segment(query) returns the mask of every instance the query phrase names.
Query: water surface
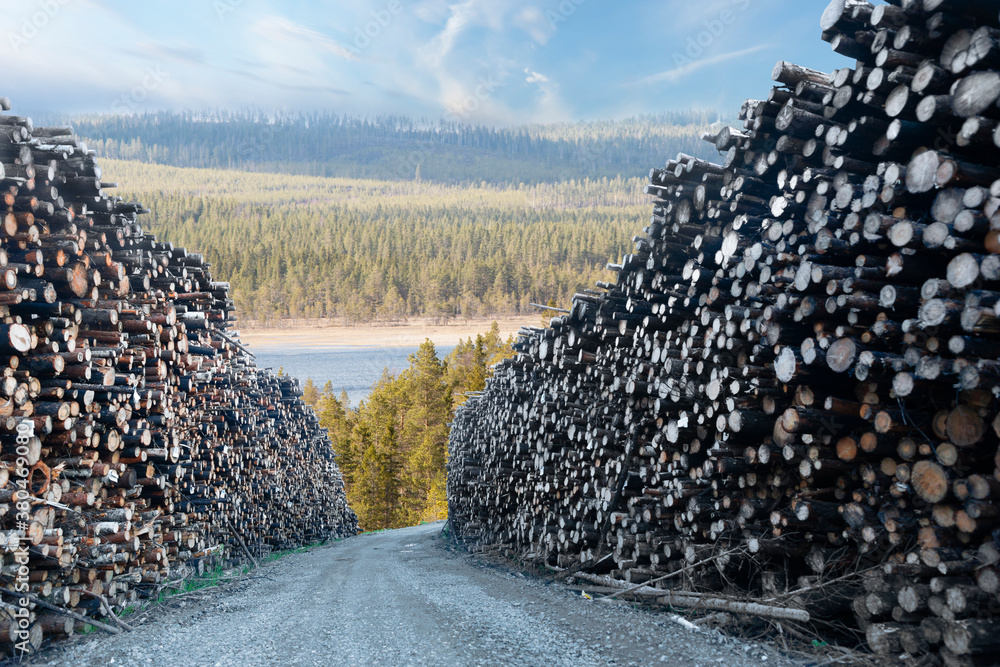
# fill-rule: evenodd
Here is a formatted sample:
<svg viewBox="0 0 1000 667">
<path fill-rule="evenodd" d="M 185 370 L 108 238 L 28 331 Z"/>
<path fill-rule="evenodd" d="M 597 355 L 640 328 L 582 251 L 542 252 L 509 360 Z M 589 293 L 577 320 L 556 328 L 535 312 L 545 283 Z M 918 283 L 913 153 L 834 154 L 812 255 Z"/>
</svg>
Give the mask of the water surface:
<svg viewBox="0 0 1000 667">
<path fill-rule="evenodd" d="M 321 391 L 327 381 L 331 382 L 338 395 L 341 390 L 346 390 L 352 406 L 356 407 L 361 400 L 367 396 L 371 387 L 382 375 L 384 369 L 388 368 L 390 372 L 397 373 L 408 367 L 408 356 L 417 351 L 418 346 L 398 347 L 372 347 L 326 346 L 316 347 L 282 349 L 278 348 L 261 348 L 253 350 L 259 368 L 272 368 L 276 373 L 281 367 L 286 374 L 297 377 L 303 382 L 310 377 Z M 436 346 L 438 357 L 443 359 L 455 346 Z"/>
</svg>

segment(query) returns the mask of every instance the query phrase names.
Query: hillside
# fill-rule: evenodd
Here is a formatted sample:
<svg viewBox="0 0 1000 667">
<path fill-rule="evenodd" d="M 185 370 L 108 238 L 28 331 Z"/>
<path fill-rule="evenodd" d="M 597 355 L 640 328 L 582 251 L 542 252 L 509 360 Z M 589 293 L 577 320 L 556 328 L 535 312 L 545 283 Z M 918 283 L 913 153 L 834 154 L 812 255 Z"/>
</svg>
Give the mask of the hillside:
<svg viewBox="0 0 1000 667">
<path fill-rule="evenodd" d="M 336 115 L 267 115 L 259 113 L 149 113 L 130 116 L 110 115 L 69 118 L 77 132 L 100 156 L 175 166 L 302 174 L 332 177 L 390 180 L 423 180 L 446 183 L 528 183 L 643 176 L 651 164 L 661 163 L 664 156 L 684 152 L 705 158 L 711 154 L 698 137 L 717 117 L 713 112 L 695 111 L 641 116 L 630 119 L 496 128 L 421 121 L 395 116 L 367 118 Z"/>
<path fill-rule="evenodd" d="M 641 179 L 616 179 L 527 186 L 451 185 L 247 173 L 236 171 L 187 169 L 105 159 L 104 179 L 120 183 L 120 193 L 145 203 L 152 211 L 147 224 L 163 239 L 204 252 L 216 275 L 233 284 L 237 306 L 242 316 L 260 320 L 293 317 L 343 317 L 353 322 L 398 320 L 408 316 L 477 316 L 525 312 L 532 301 L 567 303 L 573 294 L 609 276 L 604 265 L 619 258 L 636 219 L 647 214 Z"/>
</svg>

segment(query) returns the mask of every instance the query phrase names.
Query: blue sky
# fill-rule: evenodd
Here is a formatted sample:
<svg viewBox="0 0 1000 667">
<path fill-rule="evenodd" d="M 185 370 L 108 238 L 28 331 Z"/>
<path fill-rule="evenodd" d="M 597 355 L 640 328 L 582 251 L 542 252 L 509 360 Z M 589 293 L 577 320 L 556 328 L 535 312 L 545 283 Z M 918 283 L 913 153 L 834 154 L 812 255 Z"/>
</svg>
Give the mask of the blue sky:
<svg viewBox="0 0 1000 667">
<path fill-rule="evenodd" d="M 132 112 L 155 109 L 212 109 L 321 110 L 359 114 L 394 113 L 420 118 L 504 124 L 604 118 L 679 109 L 710 108 L 734 115 L 743 99 L 766 95 L 773 65 L 780 58 L 825 71 L 852 64 L 819 39 L 819 19 L 826 2 L 814 0 L 345 0 L 17 0 L 0 13 L 0 57 L 5 65 L 1 93 L 12 98 L 16 109 L 65 112 Z"/>
</svg>

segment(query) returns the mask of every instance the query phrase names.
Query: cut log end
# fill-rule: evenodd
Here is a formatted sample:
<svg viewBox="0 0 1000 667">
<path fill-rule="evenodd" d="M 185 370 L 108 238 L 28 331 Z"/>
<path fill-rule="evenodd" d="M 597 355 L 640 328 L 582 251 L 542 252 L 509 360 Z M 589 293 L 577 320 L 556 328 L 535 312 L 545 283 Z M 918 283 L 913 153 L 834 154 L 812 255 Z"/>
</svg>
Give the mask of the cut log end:
<svg viewBox="0 0 1000 667">
<path fill-rule="evenodd" d="M 906 186 L 908 191 L 915 194 L 927 192 L 933 189 L 936 184 L 937 171 L 940 165 L 940 159 L 937 151 L 929 150 L 916 155 L 909 163 L 906 172 Z"/>
<path fill-rule="evenodd" d="M 918 495 L 928 503 L 937 503 L 944 499 L 950 489 L 947 475 L 941 466 L 933 462 L 924 460 L 914 464 L 912 471 L 911 484 Z"/>
<path fill-rule="evenodd" d="M 840 373 L 846 372 L 853 364 L 857 356 L 857 347 L 854 341 L 848 338 L 842 338 L 834 342 L 827 351 L 826 359 L 828 367 L 835 372 Z"/>
</svg>

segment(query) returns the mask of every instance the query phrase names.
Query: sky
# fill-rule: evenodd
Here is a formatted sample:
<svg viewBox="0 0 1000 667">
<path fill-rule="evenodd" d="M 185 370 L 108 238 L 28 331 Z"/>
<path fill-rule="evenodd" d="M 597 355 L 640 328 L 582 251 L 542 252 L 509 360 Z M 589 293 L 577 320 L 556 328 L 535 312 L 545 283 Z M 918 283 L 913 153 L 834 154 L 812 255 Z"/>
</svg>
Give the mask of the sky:
<svg viewBox="0 0 1000 667">
<path fill-rule="evenodd" d="M 827 2 L 817 0 L 301 0 L 0 0 L 0 55 L 3 65 L 0 93 L 13 99 L 14 109 L 68 113 L 133 113 L 158 109 L 207 110 L 323 111 L 356 115 L 395 114 L 416 118 L 500 125 L 612 118 L 674 110 L 711 109 L 732 117 L 744 99 L 766 96 L 774 63 L 781 59 L 825 71 L 852 65 L 820 39 L 819 18 Z"/>
</svg>

